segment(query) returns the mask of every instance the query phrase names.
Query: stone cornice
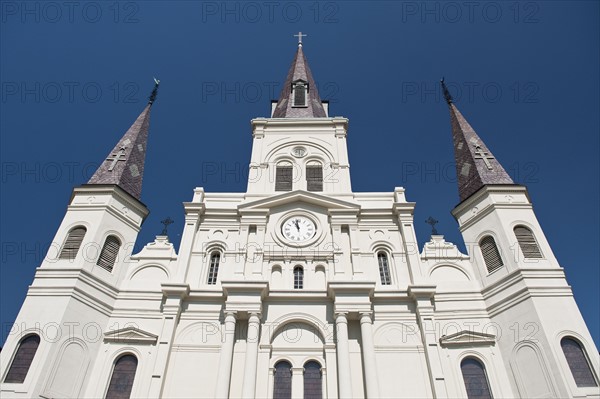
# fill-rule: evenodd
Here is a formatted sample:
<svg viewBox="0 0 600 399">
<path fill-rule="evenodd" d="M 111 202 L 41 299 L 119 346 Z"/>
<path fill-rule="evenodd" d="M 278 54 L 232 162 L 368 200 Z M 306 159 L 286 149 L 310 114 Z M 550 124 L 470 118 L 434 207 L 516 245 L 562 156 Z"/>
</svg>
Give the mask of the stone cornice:
<svg viewBox="0 0 600 399">
<path fill-rule="evenodd" d="M 340 126 L 347 130 L 349 119 L 342 117 L 309 118 L 264 118 L 259 118 L 251 119 L 251 124 L 254 130 L 267 127 L 280 127 L 289 128 L 313 126 L 320 127 L 335 127 Z"/>
<path fill-rule="evenodd" d="M 69 203 L 69 207 L 81 207 L 86 205 L 71 205 L 75 196 L 80 195 L 98 195 L 107 194 L 113 196 L 126 205 L 137 212 L 141 216 L 143 220 L 148 216 L 149 211 L 145 204 L 135 198 L 117 185 L 104 185 L 86 184 L 81 186 L 80 186 L 73 189 Z"/>
<path fill-rule="evenodd" d="M 454 217 L 458 220 L 460 216 L 489 195 L 493 193 L 524 193 L 529 201 L 529 206 L 531 206 L 530 198 L 526 186 L 516 185 L 488 185 L 484 186 L 472 195 L 457 205 L 451 212 Z M 502 204 L 506 206 L 515 207 L 526 205 L 524 204 Z"/>
</svg>

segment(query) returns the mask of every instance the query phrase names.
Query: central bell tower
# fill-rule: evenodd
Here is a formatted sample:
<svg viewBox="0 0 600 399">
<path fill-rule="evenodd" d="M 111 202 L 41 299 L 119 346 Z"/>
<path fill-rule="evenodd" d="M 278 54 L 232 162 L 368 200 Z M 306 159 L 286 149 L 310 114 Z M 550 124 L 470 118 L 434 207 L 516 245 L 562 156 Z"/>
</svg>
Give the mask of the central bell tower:
<svg viewBox="0 0 600 399">
<path fill-rule="evenodd" d="M 301 190 L 339 195 L 351 195 L 351 190 L 348 157 L 346 141 L 348 122 L 346 118 L 329 116 L 328 102 L 321 100 L 317 87 L 300 42 L 289 70 L 278 100 L 272 102 L 271 118 L 257 118 L 252 120 L 253 136 L 253 143 L 247 192 L 249 197 L 269 195 L 289 191 Z"/>
</svg>

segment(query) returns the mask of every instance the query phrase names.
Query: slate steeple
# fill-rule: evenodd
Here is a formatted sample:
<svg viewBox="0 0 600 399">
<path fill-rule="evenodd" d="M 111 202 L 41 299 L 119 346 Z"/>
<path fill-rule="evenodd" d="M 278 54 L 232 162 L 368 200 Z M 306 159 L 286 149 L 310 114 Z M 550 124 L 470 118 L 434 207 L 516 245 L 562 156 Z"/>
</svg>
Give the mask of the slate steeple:
<svg viewBox="0 0 600 399">
<path fill-rule="evenodd" d="M 277 104 L 272 116 L 274 118 L 315 118 L 327 116 L 310 69 L 304 54 L 300 35 L 300 40 L 296 54 L 289 70 Z"/>
<path fill-rule="evenodd" d="M 130 128 L 128 130 L 110 153 L 91 178 L 88 183 L 94 185 L 117 185 L 135 198 L 141 200 L 141 194 L 145 159 L 150 117 L 150 111 L 158 92 L 159 81 L 155 79 L 155 85 L 147 105 Z"/>
<path fill-rule="evenodd" d="M 499 162 L 460 112 L 453 102 L 452 98 L 445 84 L 443 78 L 441 82 L 445 99 L 449 107 L 454 148 L 459 195 L 461 202 L 466 199 L 484 186 L 489 185 L 513 185 L 514 182 Z"/>
</svg>

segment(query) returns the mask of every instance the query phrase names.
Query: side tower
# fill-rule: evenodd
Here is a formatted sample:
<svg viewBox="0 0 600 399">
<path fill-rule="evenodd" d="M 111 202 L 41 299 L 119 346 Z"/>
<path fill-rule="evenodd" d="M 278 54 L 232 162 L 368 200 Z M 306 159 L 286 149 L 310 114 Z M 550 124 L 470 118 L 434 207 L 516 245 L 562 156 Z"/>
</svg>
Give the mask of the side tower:
<svg viewBox="0 0 600 399">
<path fill-rule="evenodd" d="M 599 365 L 598 351 L 575 302 L 571 289 L 566 280 L 564 270 L 557 261 L 537 219 L 526 187 L 514 183 L 502 166 L 457 108 L 442 80 L 443 89 L 450 113 L 460 202 L 452 212 L 457 221 L 473 262 L 473 267 L 482 287 L 482 292 L 491 320 L 500 327 L 498 345 L 507 368 L 512 376 L 513 390 L 523 397 L 598 397 Z"/>
<path fill-rule="evenodd" d="M 0 371 L 2 397 L 81 397 L 90 374 L 85 371 L 90 367 L 102 343 L 102 332 L 108 329 L 108 321 L 118 296 L 118 287 L 127 272 L 129 259 L 142 224 L 149 212 L 141 200 L 141 195 L 151 107 L 157 97 L 158 81 L 145 108 L 102 163 L 88 183 L 74 189 L 66 212 L 46 257 L 37 271 L 1 356 Z"/>
</svg>

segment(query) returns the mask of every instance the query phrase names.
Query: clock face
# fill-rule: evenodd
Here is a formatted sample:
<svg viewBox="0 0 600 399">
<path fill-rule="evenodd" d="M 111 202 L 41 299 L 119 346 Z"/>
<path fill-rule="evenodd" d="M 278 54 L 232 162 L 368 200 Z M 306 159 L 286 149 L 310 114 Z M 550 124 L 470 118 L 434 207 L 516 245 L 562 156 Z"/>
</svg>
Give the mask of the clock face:
<svg viewBox="0 0 600 399">
<path fill-rule="evenodd" d="M 310 239 L 315 236 L 316 231 L 316 227 L 313 221 L 308 218 L 301 216 L 295 216 L 288 219 L 283 223 L 282 228 L 282 233 L 285 238 L 291 241 L 296 242 L 302 242 Z"/>
</svg>

